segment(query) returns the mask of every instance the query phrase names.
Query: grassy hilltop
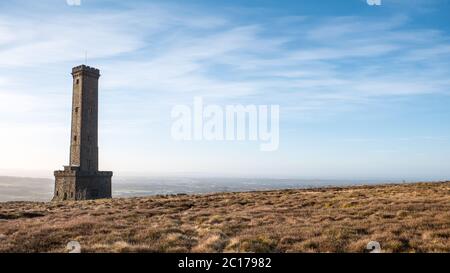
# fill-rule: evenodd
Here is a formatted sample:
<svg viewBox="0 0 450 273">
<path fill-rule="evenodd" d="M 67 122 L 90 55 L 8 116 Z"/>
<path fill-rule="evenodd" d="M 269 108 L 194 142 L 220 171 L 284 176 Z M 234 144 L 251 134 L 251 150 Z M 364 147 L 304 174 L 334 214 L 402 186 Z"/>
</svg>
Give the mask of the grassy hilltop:
<svg viewBox="0 0 450 273">
<path fill-rule="evenodd" d="M 176 195 L 60 203 L 16 202 L 0 203 L 0 252 L 65 252 L 66 243 L 73 240 L 80 242 L 83 252 L 364 252 L 368 241 L 379 241 L 384 252 L 450 252 L 450 182 L 430 183 L 293 190 L 280 190 L 256 192 L 210 194 L 206 195 Z"/>
</svg>

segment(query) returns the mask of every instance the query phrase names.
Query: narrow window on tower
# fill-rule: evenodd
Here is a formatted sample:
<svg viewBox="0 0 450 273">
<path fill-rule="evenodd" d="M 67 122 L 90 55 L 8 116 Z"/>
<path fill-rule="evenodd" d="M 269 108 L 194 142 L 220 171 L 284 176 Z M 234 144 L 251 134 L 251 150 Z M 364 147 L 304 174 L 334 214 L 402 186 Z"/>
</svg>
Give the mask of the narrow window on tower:
<svg viewBox="0 0 450 273">
<path fill-rule="evenodd" d="M 76 84 L 79 84 L 79 79 L 76 79 Z"/>
<path fill-rule="evenodd" d="M 77 139 L 77 136 L 74 136 L 74 140 L 76 143 Z"/>
<path fill-rule="evenodd" d="M 75 109 L 75 113 L 78 113 L 79 109 L 79 107 L 76 107 Z"/>
</svg>

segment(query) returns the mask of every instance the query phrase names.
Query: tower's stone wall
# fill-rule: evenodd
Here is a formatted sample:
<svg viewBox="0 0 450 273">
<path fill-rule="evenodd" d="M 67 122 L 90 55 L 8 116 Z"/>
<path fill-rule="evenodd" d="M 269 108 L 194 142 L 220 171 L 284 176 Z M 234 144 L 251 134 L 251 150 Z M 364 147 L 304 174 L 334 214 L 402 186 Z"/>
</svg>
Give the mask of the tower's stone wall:
<svg viewBox="0 0 450 273">
<path fill-rule="evenodd" d="M 111 198 L 112 193 L 111 182 L 113 172 L 82 172 L 76 167 L 66 166 L 64 171 L 55 171 L 55 193 L 52 201 L 77 200 L 83 200 L 94 199 Z"/>
<path fill-rule="evenodd" d="M 98 80 L 100 76 L 99 70 L 84 65 L 73 68 L 72 72 L 73 80 L 73 92 L 72 115 L 71 139 L 70 166 L 79 166 L 81 171 L 94 171 L 98 170 Z"/>
</svg>

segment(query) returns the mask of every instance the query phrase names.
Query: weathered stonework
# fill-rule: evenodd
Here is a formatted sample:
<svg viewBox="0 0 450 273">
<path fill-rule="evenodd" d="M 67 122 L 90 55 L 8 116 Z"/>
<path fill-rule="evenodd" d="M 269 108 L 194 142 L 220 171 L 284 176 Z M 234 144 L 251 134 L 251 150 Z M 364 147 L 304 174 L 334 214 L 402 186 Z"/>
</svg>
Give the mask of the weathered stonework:
<svg viewBox="0 0 450 273">
<path fill-rule="evenodd" d="M 81 200 L 105 198 L 111 198 L 111 184 L 112 172 L 98 171 L 98 80 L 100 76 L 99 70 L 85 65 L 72 68 L 73 84 L 72 115 L 70 156 L 70 164 L 61 171 L 55 171 L 55 188 L 53 201 L 74 200 Z"/>
</svg>

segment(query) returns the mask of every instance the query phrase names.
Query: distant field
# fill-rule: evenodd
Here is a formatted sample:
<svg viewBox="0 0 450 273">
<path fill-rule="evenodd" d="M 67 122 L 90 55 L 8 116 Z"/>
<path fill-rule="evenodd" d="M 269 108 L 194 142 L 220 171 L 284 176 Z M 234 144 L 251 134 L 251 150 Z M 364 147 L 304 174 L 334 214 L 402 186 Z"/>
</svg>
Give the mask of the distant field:
<svg viewBox="0 0 450 273">
<path fill-rule="evenodd" d="M 285 190 L 197 195 L 171 195 L 76 202 L 51 203 L 23 202 L 0 203 L 0 252 L 65 252 L 66 244 L 73 239 L 79 242 L 83 252 L 364 252 L 368 241 L 379 241 L 384 252 L 450 252 L 450 182 L 427 183 L 292 190 Z"/>
<path fill-rule="evenodd" d="M 114 176 L 112 185 L 113 197 L 133 197 L 154 195 L 161 194 L 176 194 L 180 193 L 193 194 L 198 194 L 224 192 L 236 192 L 251 191 L 304 188 L 327 186 L 348 186 L 358 184 L 379 184 L 387 181 L 368 180 L 364 181 L 330 180 L 287 179 L 249 178 L 197 177 L 167 176 L 139 177 L 118 177 Z M 42 178 L 14 177 L 8 176 L 0 176 L 0 202 L 15 201 L 29 201 L 46 202 L 52 199 L 54 187 L 54 179 Z"/>
</svg>

